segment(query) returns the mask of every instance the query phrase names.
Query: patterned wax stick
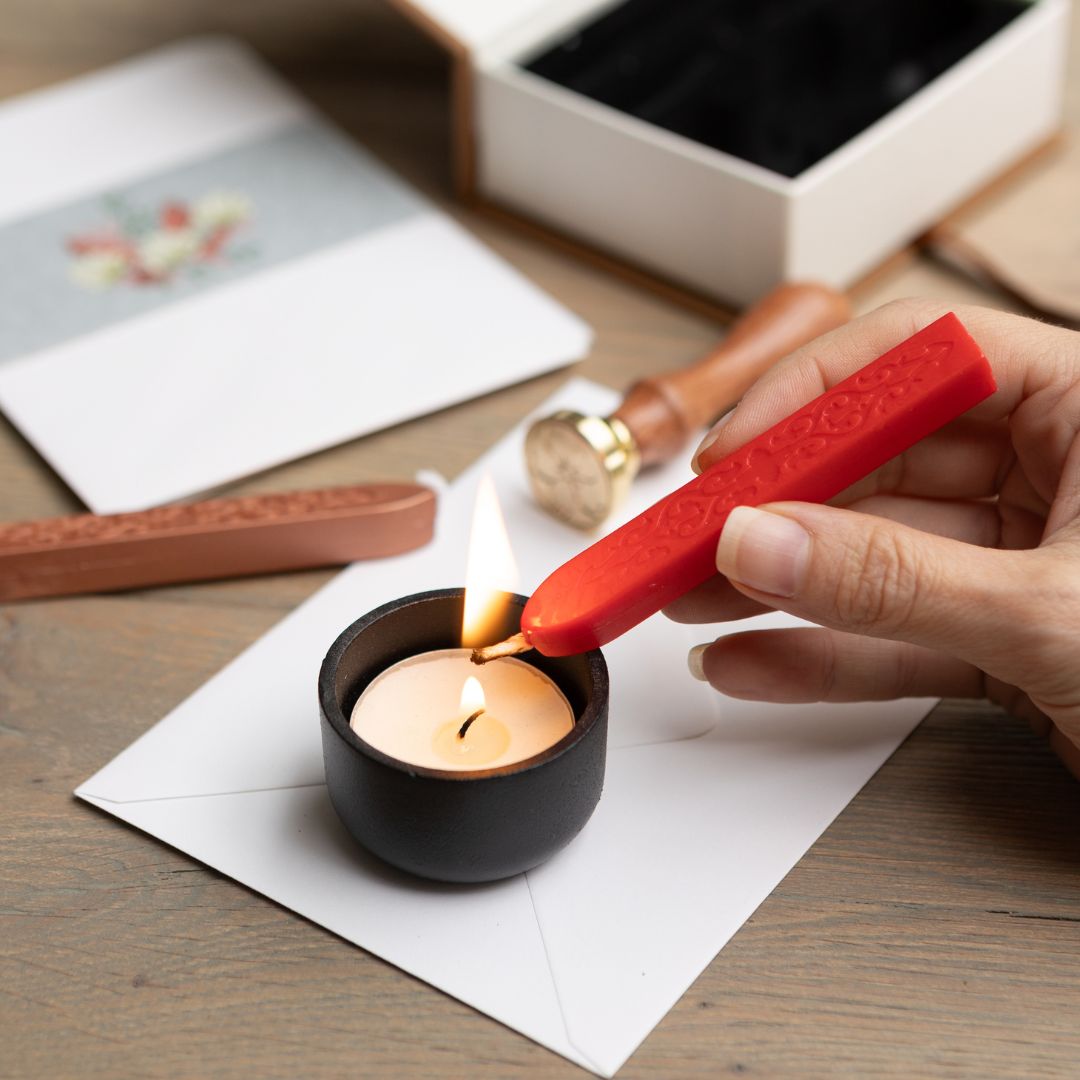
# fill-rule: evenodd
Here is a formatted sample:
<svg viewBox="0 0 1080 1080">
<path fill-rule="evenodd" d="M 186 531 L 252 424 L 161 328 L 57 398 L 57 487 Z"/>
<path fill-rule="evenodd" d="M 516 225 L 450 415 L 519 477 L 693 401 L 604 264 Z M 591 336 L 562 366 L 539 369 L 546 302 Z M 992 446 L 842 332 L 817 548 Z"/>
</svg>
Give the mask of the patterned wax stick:
<svg viewBox="0 0 1080 1080">
<path fill-rule="evenodd" d="M 733 507 L 789 500 L 824 502 L 993 393 L 996 388 L 988 362 L 955 315 L 949 313 L 792 414 L 555 571 L 537 589 L 522 612 L 522 635 L 515 636 L 516 652 L 529 646 L 553 657 L 581 652 L 606 644 L 714 574 L 716 544 L 725 521 Z"/>
</svg>

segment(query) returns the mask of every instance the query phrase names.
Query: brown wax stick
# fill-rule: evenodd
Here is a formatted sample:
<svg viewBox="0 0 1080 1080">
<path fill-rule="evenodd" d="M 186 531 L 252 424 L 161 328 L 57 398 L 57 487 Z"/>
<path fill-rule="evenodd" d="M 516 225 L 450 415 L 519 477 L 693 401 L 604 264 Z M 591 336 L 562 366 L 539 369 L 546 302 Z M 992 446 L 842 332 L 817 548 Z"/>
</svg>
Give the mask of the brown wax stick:
<svg viewBox="0 0 1080 1080">
<path fill-rule="evenodd" d="M 118 590 L 335 565 L 405 552 L 431 540 L 436 501 L 432 490 L 416 484 L 385 483 L 197 502 L 115 515 L 79 515 L 0 526 L 0 601 Z"/>
</svg>

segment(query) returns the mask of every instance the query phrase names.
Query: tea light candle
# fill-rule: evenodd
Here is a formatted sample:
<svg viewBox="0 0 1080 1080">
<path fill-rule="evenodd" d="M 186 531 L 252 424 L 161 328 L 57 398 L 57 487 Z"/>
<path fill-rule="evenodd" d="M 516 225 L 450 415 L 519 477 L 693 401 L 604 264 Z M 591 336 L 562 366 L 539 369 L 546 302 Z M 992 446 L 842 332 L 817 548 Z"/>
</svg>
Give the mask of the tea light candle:
<svg viewBox="0 0 1080 1080">
<path fill-rule="evenodd" d="M 334 809 L 350 835 L 369 852 L 404 871 L 439 881 L 482 882 L 508 877 L 537 866 L 571 841 L 587 823 L 600 797 L 604 783 L 608 710 L 608 674 L 600 651 L 557 659 L 495 660 L 479 669 L 461 644 L 464 589 L 449 589 L 401 597 L 367 613 L 341 632 L 328 651 L 319 672 L 318 695 L 327 790 Z M 503 639 L 519 627 L 525 596 L 504 594 L 501 615 L 488 629 L 488 641 Z"/>
<path fill-rule="evenodd" d="M 470 661 L 471 650 L 460 648 L 427 652 L 405 659 L 381 672 L 363 691 L 351 713 L 350 726 L 360 738 L 383 753 L 410 765 L 452 771 L 497 768 L 530 759 L 555 744 L 574 728 L 574 714 L 564 694 L 549 677 L 524 661 L 508 658 L 479 667 Z"/>
</svg>

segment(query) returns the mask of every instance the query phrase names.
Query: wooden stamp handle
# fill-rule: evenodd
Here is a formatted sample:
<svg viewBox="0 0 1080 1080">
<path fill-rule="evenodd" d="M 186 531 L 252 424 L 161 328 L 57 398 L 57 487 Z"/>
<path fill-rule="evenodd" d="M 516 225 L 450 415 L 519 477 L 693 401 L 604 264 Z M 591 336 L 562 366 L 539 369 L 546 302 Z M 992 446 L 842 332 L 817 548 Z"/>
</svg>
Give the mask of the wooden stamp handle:
<svg viewBox="0 0 1080 1080">
<path fill-rule="evenodd" d="M 673 458 L 699 430 L 738 401 L 747 389 L 774 363 L 807 342 L 847 321 L 851 312 L 846 296 L 824 285 L 809 283 L 780 285 L 739 318 L 719 346 L 702 359 L 683 369 L 640 381 L 633 385 L 614 416 L 624 423 L 634 437 L 644 466 Z"/>
</svg>

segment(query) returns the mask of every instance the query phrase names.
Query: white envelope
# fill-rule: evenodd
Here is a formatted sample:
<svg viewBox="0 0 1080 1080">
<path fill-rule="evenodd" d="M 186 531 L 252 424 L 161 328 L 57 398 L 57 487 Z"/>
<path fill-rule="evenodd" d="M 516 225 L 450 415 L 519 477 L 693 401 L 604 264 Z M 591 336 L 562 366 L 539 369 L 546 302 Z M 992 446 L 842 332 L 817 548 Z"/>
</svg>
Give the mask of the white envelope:
<svg viewBox="0 0 1080 1080">
<path fill-rule="evenodd" d="M 315 684 L 322 655 L 342 628 L 378 604 L 408 593 L 463 584 L 466 537 L 474 489 L 485 469 L 495 477 L 527 592 L 552 568 L 584 545 L 586 538 L 543 515 L 528 497 L 521 461 L 522 424 L 443 496 L 437 541 L 424 551 L 347 569 L 77 790 L 76 794 L 475 1007 L 601 1076 L 611 1076 L 933 704 L 915 700 L 867 705 L 775 706 L 725 700 L 687 675 L 686 650 L 709 631 L 676 626 L 658 615 L 606 648 L 612 691 L 607 781 L 598 810 L 579 838 L 548 863 L 519 877 L 480 887 L 425 883 L 388 868 L 357 847 L 337 820 L 325 794 Z M 611 392 L 576 379 L 543 407 L 610 411 L 616 401 Z M 688 478 L 684 463 L 640 477 L 626 515 L 637 511 Z"/>
</svg>

